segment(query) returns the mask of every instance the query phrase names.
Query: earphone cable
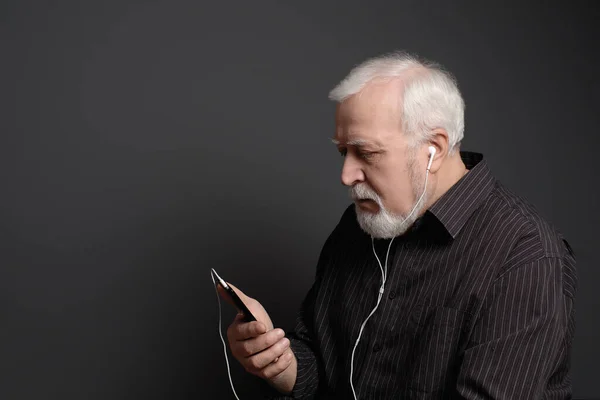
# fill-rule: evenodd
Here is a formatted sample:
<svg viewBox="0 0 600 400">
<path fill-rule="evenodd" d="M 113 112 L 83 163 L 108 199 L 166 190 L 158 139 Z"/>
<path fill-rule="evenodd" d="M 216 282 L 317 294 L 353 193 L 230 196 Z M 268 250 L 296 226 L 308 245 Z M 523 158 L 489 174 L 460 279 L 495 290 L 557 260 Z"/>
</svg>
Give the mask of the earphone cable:
<svg viewBox="0 0 600 400">
<path fill-rule="evenodd" d="M 234 395 L 237 400 L 240 400 L 235 390 L 232 379 L 231 374 L 230 366 L 227 353 L 227 346 L 223 337 L 222 332 L 222 327 L 221 306 L 220 297 L 216 286 L 216 282 L 211 271 L 211 278 L 215 287 L 215 291 L 217 296 L 219 313 L 219 334 L 223 347 L 225 358 L 230 384 Z"/>
</svg>

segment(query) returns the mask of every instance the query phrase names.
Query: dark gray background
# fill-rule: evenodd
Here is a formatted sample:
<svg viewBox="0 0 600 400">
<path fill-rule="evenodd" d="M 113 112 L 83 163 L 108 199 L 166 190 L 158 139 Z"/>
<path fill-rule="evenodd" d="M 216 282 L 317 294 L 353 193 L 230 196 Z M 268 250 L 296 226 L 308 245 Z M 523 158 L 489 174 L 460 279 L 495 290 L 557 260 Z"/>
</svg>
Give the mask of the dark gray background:
<svg viewBox="0 0 600 400">
<path fill-rule="evenodd" d="M 578 317 L 572 369 L 575 397 L 600 397 L 599 373 L 600 337 L 598 282 L 600 275 L 592 252 L 598 248 L 599 200 L 596 155 L 599 148 L 597 110 L 599 105 L 597 12 L 590 3 L 554 2 L 541 7 L 531 2 L 374 1 L 370 2 L 192 1 L 122 1 L 2 2 L 0 6 L 1 210 L 0 240 L 0 399 L 153 399 L 232 398 L 217 330 L 217 304 L 209 273 L 210 266 L 264 304 L 278 326 L 291 330 L 300 301 L 311 284 L 320 248 L 349 202 L 339 178 L 341 160 L 331 144 L 334 106 L 326 94 L 357 62 L 384 52 L 402 48 L 441 62 L 456 75 L 467 104 L 464 149 L 483 152 L 496 175 L 508 186 L 535 204 L 567 237 L 577 253 L 580 282 L 577 303 Z M 242 398 L 253 398 L 254 384 L 235 363 L 232 370 Z M 223 314 L 227 324 L 234 315 L 228 307 Z"/>
</svg>

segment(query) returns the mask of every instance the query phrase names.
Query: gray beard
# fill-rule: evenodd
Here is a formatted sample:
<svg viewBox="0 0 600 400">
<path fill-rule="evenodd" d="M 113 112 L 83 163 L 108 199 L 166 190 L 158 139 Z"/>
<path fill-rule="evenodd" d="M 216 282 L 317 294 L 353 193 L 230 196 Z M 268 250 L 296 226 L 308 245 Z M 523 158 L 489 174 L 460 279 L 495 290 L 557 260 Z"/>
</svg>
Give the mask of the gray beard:
<svg viewBox="0 0 600 400">
<path fill-rule="evenodd" d="M 351 197 L 356 197 L 357 193 L 359 198 L 370 198 L 378 203 L 380 210 L 376 213 L 372 213 L 364 211 L 356 204 L 355 208 L 358 222 L 362 230 L 374 238 L 383 239 L 388 239 L 402 235 L 411 227 L 418 218 L 428 199 L 428 193 L 423 194 L 425 182 L 425 174 L 416 172 L 414 160 L 410 160 L 408 164 L 408 169 L 413 195 L 417 202 L 409 212 L 405 215 L 397 215 L 390 212 L 384 207 L 380 198 L 371 188 L 365 185 L 360 188 L 351 188 Z M 422 198 L 418 200 L 422 193 Z"/>
</svg>

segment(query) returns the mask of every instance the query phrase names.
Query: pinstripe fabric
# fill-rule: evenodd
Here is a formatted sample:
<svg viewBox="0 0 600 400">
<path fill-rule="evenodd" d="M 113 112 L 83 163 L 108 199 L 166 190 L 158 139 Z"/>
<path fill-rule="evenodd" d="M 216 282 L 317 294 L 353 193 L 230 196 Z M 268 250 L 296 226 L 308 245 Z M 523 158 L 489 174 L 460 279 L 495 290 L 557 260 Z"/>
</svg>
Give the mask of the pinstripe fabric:
<svg viewBox="0 0 600 400">
<path fill-rule="evenodd" d="M 478 399 L 566 399 L 571 397 L 570 363 L 571 343 L 574 332 L 574 301 L 576 289 L 575 259 L 570 246 L 552 226 L 539 216 L 532 206 L 512 193 L 493 178 L 481 154 L 460 152 L 470 171 L 435 203 L 414 225 L 408 233 L 395 239 L 391 249 L 386 291 L 379 308 L 367 324 L 355 356 L 354 384 L 359 399 L 432 399 L 455 398 Z M 295 332 L 289 336 L 298 362 L 297 380 L 291 397 L 273 394 L 272 398 L 352 398 L 349 382 L 350 354 L 361 324 L 375 304 L 381 277 L 371 246 L 371 238 L 358 227 L 354 206 L 350 206 L 324 245 L 317 266 L 316 278 L 301 307 Z M 376 240 L 376 251 L 383 258 L 389 240 Z"/>
</svg>

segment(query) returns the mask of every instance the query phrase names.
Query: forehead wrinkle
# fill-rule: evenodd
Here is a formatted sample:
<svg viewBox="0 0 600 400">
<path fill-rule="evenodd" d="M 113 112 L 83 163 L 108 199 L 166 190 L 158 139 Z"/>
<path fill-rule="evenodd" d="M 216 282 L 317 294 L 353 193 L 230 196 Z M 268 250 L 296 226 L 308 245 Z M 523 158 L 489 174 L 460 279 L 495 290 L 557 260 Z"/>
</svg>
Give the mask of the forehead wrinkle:
<svg viewBox="0 0 600 400">
<path fill-rule="evenodd" d="M 400 122 L 402 113 L 401 109 L 403 92 L 403 80 L 399 77 L 387 77 L 385 78 L 377 78 L 367 83 L 362 90 L 348 99 L 346 104 L 350 107 L 351 113 L 342 115 L 343 119 L 346 124 L 368 124 L 375 119 L 389 123 L 395 126 Z"/>
</svg>

